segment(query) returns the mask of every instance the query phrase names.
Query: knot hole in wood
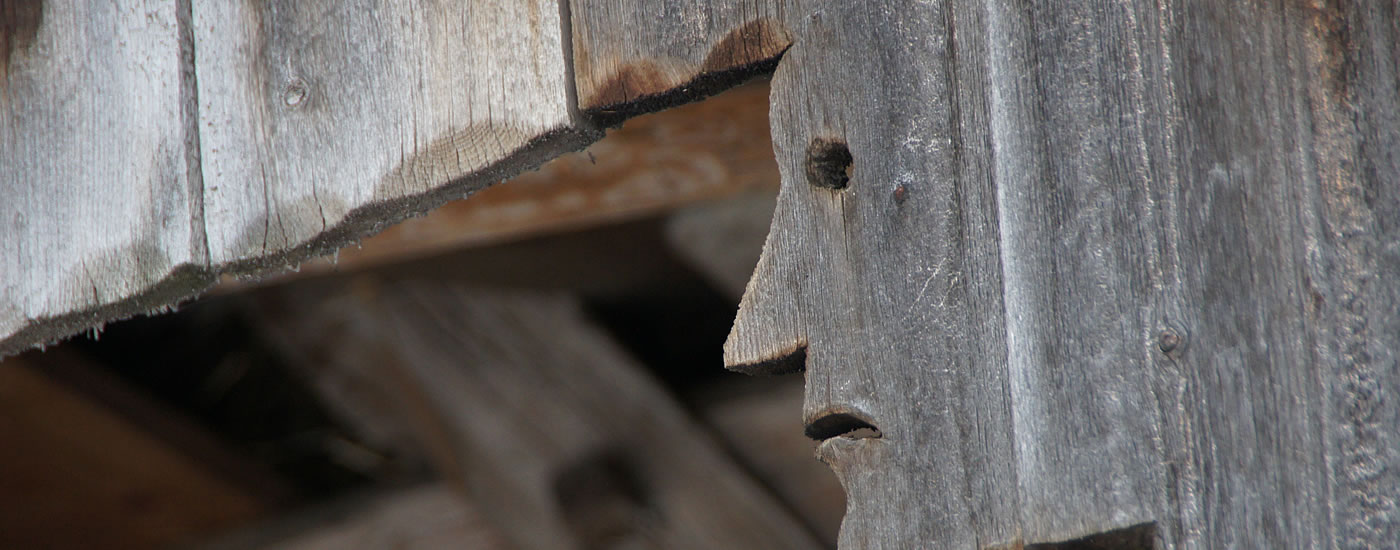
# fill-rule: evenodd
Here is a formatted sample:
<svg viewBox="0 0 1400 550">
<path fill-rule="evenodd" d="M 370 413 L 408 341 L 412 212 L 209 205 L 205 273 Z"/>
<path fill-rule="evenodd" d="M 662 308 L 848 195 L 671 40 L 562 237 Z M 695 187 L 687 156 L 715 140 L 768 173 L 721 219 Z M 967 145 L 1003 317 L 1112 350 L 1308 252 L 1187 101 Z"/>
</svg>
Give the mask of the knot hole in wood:
<svg viewBox="0 0 1400 550">
<path fill-rule="evenodd" d="M 809 184 L 816 187 L 839 190 L 847 187 L 853 175 L 853 158 L 845 141 L 827 138 L 815 138 L 809 146 L 806 157 L 806 174 Z"/>
</svg>

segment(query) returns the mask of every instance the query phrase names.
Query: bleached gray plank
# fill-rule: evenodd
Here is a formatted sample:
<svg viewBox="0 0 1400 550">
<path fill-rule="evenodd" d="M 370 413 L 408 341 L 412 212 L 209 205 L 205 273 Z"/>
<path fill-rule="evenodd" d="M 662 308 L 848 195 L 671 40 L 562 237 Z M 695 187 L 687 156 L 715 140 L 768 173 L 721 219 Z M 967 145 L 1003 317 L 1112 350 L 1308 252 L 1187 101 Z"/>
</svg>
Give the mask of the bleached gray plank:
<svg viewBox="0 0 1400 550">
<path fill-rule="evenodd" d="M 414 2 L 365 0 L 353 2 L 272 2 L 201 0 L 194 2 L 206 208 L 212 264 L 219 268 L 240 271 L 290 264 L 452 198 L 456 198 L 585 143 L 589 132 L 578 130 L 572 116 L 560 8 L 555 0 Z"/>
<path fill-rule="evenodd" d="M 207 287 L 218 272 L 252 274 L 295 265 L 399 221 L 582 146 L 598 135 L 575 116 L 562 8 L 555 0 L 470 2 L 221 2 L 203 0 L 171 3 L 122 2 L 100 6 L 49 1 L 0 4 L 0 45 L 0 129 L 4 132 L 0 171 L 5 200 L 0 207 L 0 356 L 136 313 L 168 306 Z"/>
<path fill-rule="evenodd" d="M 189 22 L 179 2 L 137 1 L 106 3 L 45 1 L 0 3 L 0 145 L 0 356 L 60 338 L 110 319 L 152 309 L 208 286 L 212 280 L 207 271 L 193 94 L 193 56 Z"/>
</svg>

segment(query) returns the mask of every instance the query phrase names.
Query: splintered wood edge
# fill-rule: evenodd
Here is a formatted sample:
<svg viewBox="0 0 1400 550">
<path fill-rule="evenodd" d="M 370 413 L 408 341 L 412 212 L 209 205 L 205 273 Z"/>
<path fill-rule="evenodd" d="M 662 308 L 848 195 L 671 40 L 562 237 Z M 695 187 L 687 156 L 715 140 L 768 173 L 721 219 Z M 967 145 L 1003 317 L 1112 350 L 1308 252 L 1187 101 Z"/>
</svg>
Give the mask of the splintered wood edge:
<svg viewBox="0 0 1400 550">
<path fill-rule="evenodd" d="M 613 126 L 630 117 L 705 98 L 761 74 L 771 74 L 792 42 L 791 35 L 774 16 L 755 13 L 738 18 L 721 17 L 702 30 L 694 40 L 680 40 L 689 29 L 660 29 L 678 36 L 647 36 L 656 43 L 635 40 L 628 23 L 611 19 L 612 10 L 599 8 L 613 0 L 573 0 L 571 13 L 573 32 L 572 58 L 579 108 L 599 125 Z M 621 12 L 637 14 L 643 11 L 627 8 Z"/>
<path fill-rule="evenodd" d="M 291 248 L 274 250 L 266 256 L 217 268 L 187 263 L 175 266 L 153 285 L 119 300 L 50 316 L 27 319 L 13 332 L 0 339 L 0 359 L 35 347 L 42 348 L 86 330 L 99 330 L 105 323 L 144 314 L 149 315 L 164 313 L 210 289 L 224 271 L 240 276 L 263 275 L 291 269 L 301 262 L 324 255 L 381 230 L 387 226 L 428 211 L 470 191 L 486 187 L 519 173 L 536 168 L 549 159 L 586 146 L 593 134 L 584 129 L 563 129 L 533 139 L 530 144 L 484 169 L 454 181 L 447 182 L 425 193 L 363 205 L 353 210 L 341 223 L 326 230 L 308 242 Z"/>
<path fill-rule="evenodd" d="M 41 348 L 86 330 L 99 330 L 103 324 L 141 314 L 164 313 L 212 288 L 222 274 L 258 277 L 291 270 L 300 263 L 327 254 L 403 220 L 540 165 L 553 158 L 583 148 L 601 136 L 598 126 L 617 125 L 626 119 L 708 97 L 763 74 L 771 73 L 792 42 L 789 33 L 771 17 L 761 15 L 749 20 L 726 20 L 709 29 L 702 46 L 677 60 L 620 59 L 606 54 L 609 48 L 578 28 L 589 24 L 584 1 L 561 5 L 566 80 L 575 88 L 568 90 L 572 126 L 552 129 L 530 139 L 527 144 L 481 170 L 436 185 L 422 193 L 369 202 L 354 208 L 337 223 L 304 242 L 240 261 L 217 265 L 183 263 L 172 265 L 155 283 L 121 298 L 62 313 L 23 319 L 13 325 L 13 331 L 0 337 L 0 359 L 36 347 Z M 604 40 L 627 40 L 621 36 L 602 36 Z"/>
</svg>

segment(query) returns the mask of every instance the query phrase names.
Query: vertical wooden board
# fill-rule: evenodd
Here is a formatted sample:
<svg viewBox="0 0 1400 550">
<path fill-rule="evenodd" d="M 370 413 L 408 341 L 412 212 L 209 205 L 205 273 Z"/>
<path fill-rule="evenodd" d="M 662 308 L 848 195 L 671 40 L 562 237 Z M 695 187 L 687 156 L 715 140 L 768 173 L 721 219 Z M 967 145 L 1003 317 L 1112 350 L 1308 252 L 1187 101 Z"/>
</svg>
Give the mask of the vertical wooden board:
<svg viewBox="0 0 1400 550">
<path fill-rule="evenodd" d="M 1295 165 L 1301 177 L 1288 186 L 1288 195 L 1298 199 L 1293 258 L 1300 273 L 1289 297 L 1307 330 L 1310 355 L 1301 358 L 1298 370 L 1319 378 L 1325 488 L 1299 484 L 1288 496 L 1302 500 L 1318 493 L 1327 495 L 1326 517 L 1315 520 L 1322 544 L 1342 548 L 1373 548 L 1393 545 L 1400 537 L 1400 353 L 1400 195 L 1400 67 L 1400 3 L 1378 2 L 1291 6 L 1280 15 L 1289 26 L 1279 34 L 1292 48 L 1299 85 L 1281 95 L 1293 99 L 1290 121 L 1297 142 L 1284 142 L 1300 149 Z M 1283 455 L 1296 461 L 1297 443 Z"/>
<path fill-rule="evenodd" d="M 744 371 L 772 372 L 805 367 L 807 385 L 804 415 L 810 436 L 824 440 L 817 452 L 836 472 L 849 496 L 840 538 L 842 548 L 985 547 L 1018 542 L 1017 490 L 993 189 L 990 170 L 983 73 L 985 47 L 980 9 L 957 10 L 949 4 L 900 2 L 873 11 L 860 4 L 805 4 L 787 7 L 794 42 L 774 75 L 771 118 L 782 183 L 772 229 L 725 349 L 727 364 Z M 841 432 L 864 425 L 878 429 L 880 437 L 844 438 Z"/>
<path fill-rule="evenodd" d="M 772 231 L 726 349 L 727 362 L 746 370 L 770 372 L 807 366 L 809 420 L 821 437 L 823 413 L 844 412 L 881 429 L 883 437 L 822 445 L 851 496 L 841 544 L 865 548 L 928 540 L 955 546 L 1057 543 L 1115 532 L 1168 547 L 1293 546 L 1383 547 L 1394 540 L 1398 489 L 1395 427 L 1397 273 L 1395 162 L 1397 102 L 1394 6 L 1024 6 L 993 3 L 898 10 L 900 21 L 828 7 L 787 8 L 794 43 L 775 76 L 772 117 L 783 182 Z M 957 440 L 987 430 L 991 444 L 958 455 Z M 881 87 L 853 91 L 835 82 L 880 82 Z M 924 437 L 917 453 L 899 450 L 912 437 Z M 938 302 L 921 302 L 932 287 Z"/>
<path fill-rule="evenodd" d="M 1157 203 L 1165 188 L 1151 172 L 1158 163 L 1152 126 L 1168 119 L 1151 93 L 1161 75 L 1151 73 L 1157 52 L 1151 10 L 1131 3 L 1033 5 L 995 1 L 988 12 L 991 131 L 1005 303 L 1006 342 L 1011 385 L 1023 536 L 1028 543 L 1063 541 L 1155 521 L 1170 507 L 1157 430 L 1161 421 L 1153 382 L 1158 368 L 1156 334 L 1169 328 L 1158 320 L 1166 315 L 1152 308 L 1164 288 Z"/>
<path fill-rule="evenodd" d="M 558 1 L 542 0 L 500 2 L 440 1 L 272 2 L 199 0 L 194 2 L 205 196 L 212 264 L 238 272 L 292 263 L 492 183 L 585 143 L 592 134 L 579 128 L 571 112 L 572 90 L 565 59 L 567 49 Z"/>
<path fill-rule="evenodd" d="M 1149 329 L 1162 356 L 1157 389 L 1163 412 L 1162 438 L 1176 507 L 1163 511 L 1163 535 L 1180 547 L 1224 547 L 1255 544 L 1270 547 L 1384 547 L 1396 540 L 1394 505 L 1400 491 L 1394 471 L 1400 459 L 1375 426 L 1400 419 L 1386 403 L 1396 390 L 1393 355 L 1368 351 L 1394 349 L 1397 275 L 1393 256 L 1365 252 L 1396 233 L 1379 219 L 1396 210 L 1394 195 L 1361 208 L 1362 189 L 1398 179 L 1394 161 L 1359 144 L 1395 131 L 1343 122 L 1395 116 L 1400 105 L 1392 75 L 1387 93 L 1362 104 L 1348 87 L 1347 65 L 1359 59 L 1394 58 L 1394 45 L 1368 44 L 1333 34 L 1347 26 L 1339 20 L 1384 19 L 1374 5 L 1353 8 L 1218 4 L 1205 9 L 1180 3 L 1158 13 L 1159 41 L 1149 62 L 1162 84 L 1149 90 L 1150 101 L 1164 109 L 1153 161 L 1159 168 L 1150 184 L 1161 207 L 1161 277 L 1167 286 L 1153 305 L 1160 324 Z M 1359 300 L 1388 313 L 1372 314 L 1355 308 Z M 1348 462 L 1368 472 L 1359 481 Z M 1371 172 L 1352 171 L 1349 166 L 1370 166 Z"/>
<path fill-rule="evenodd" d="M 0 1 L 0 186 L 0 356 L 59 338 L 106 320 L 166 305 L 213 282 L 207 274 L 195 119 L 192 46 L 184 3 L 135 1 L 114 4 L 44 1 Z"/>
<path fill-rule="evenodd" d="M 574 68 L 580 108 L 607 125 L 638 113 L 651 111 L 714 93 L 753 74 L 768 71 L 792 41 L 782 21 L 781 3 L 773 0 L 710 1 L 706 0 L 568 0 L 572 23 Z"/>
</svg>

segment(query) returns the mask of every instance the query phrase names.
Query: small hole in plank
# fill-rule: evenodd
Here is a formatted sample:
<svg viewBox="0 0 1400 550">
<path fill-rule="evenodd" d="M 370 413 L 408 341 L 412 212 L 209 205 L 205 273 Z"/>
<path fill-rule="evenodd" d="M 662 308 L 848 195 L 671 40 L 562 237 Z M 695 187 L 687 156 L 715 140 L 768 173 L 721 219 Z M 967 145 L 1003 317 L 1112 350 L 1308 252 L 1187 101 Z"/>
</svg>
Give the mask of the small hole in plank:
<svg viewBox="0 0 1400 550">
<path fill-rule="evenodd" d="M 1030 544 L 1025 546 L 1025 550 L 1156 550 L 1156 522 L 1150 522 L 1096 534 L 1081 538 L 1062 542 Z"/>
<path fill-rule="evenodd" d="M 868 422 L 848 413 L 836 413 L 822 416 L 805 427 L 805 434 L 811 439 L 822 441 L 836 437 L 843 437 L 855 439 L 878 438 L 882 435 L 878 428 Z"/>
<path fill-rule="evenodd" d="M 618 452 L 602 452 L 590 456 L 566 468 L 554 479 L 554 492 L 565 521 L 577 539 L 577 547 L 592 550 L 626 546 L 643 537 L 652 514 L 647 490 L 632 463 Z"/>
<path fill-rule="evenodd" d="M 808 181 L 813 186 L 831 189 L 842 189 L 847 187 L 853 175 L 853 158 L 847 144 L 841 141 L 823 138 L 819 138 L 812 141 L 808 148 L 806 162 L 806 170 Z"/>
</svg>

